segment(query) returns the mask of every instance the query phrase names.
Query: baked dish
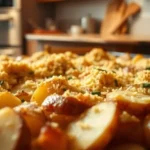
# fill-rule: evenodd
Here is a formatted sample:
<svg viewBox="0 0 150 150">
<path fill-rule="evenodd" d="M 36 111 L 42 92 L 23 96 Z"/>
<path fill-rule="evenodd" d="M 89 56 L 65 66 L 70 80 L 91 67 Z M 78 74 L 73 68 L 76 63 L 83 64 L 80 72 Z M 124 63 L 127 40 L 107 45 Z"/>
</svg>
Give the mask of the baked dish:
<svg viewBox="0 0 150 150">
<path fill-rule="evenodd" d="M 130 54 L 125 54 L 121 56 L 117 57 L 101 49 L 94 49 L 83 56 L 68 52 L 57 54 L 52 54 L 45 51 L 36 53 L 30 57 L 21 56 L 16 58 L 1 55 L 0 58 L 0 140 L 0 149 L 3 150 L 128 150 L 143 150 L 150 149 L 150 59 L 138 54 L 132 58 Z"/>
</svg>

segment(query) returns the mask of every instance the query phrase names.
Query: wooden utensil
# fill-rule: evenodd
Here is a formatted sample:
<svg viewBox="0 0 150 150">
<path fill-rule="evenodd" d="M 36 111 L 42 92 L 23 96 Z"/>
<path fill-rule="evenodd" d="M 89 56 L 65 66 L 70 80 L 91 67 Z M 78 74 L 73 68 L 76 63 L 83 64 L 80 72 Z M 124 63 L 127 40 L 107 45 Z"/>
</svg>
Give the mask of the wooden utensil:
<svg viewBox="0 0 150 150">
<path fill-rule="evenodd" d="M 118 21 L 118 23 L 115 27 L 114 25 L 114 29 L 111 30 L 113 31 L 109 32 L 112 34 L 116 32 L 128 19 L 130 16 L 134 15 L 139 12 L 141 8 L 137 3 L 133 2 L 129 4 L 127 8 L 126 12 L 122 19 L 121 19 L 119 23 Z"/>
<path fill-rule="evenodd" d="M 106 14 L 102 23 L 101 30 L 101 35 L 109 35 L 113 30 L 114 32 L 114 28 L 119 24 L 126 12 L 127 6 L 127 2 L 126 4 L 125 0 L 111 0 L 111 1 L 108 5 L 107 9 Z M 125 25 L 124 23 L 123 28 L 126 27 L 126 23 Z M 121 28 L 120 29 L 121 31 Z"/>
</svg>

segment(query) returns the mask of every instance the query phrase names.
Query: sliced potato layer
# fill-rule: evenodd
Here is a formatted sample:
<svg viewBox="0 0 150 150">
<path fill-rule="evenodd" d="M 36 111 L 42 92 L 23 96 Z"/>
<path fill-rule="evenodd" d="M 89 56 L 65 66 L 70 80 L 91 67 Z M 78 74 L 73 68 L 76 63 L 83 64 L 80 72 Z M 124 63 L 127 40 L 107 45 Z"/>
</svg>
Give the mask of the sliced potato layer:
<svg viewBox="0 0 150 150">
<path fill-rule="evenodd" d="M 115 91 L 113 92 L 112 92 L 108 94 L 107 95 L 106 99 L 108 100 L 106 101 L 114 101 L 118 103 L 120 108 L 123 110 L 125 110 L 129 112 L 135 114 L 139 114 L 137 115 L 150 112 L 150 95 L 145 95 L 137 92 L 125 91 Z"/>
<path fill-rule="evenodd" d="M 122 144 L 120 145 L 114 146 L 111 148 L 107 150 L 145 150 L 147 149 L 142 146 L 138 144 Z"/>
<path fill-rule="evenodd" d="M 150 148 L 150 114 L 146 116 L 144 120 L 144 129 L 145 141 L 148 147 Z"/>
<path fill-rule="evenodd" d="M 29 149 L 30 145 L 30 135 L 28 130 L 23 120 L 22 119 L 13 109 L 7 107 L 0 110 L 0 133 L 0 149 L 3 150 L 25 150 Z"/>
<path fill-rule="evenodd" d="M 37 139 L 34 144 L 35 150 L 68 150 L 68 140 L 66 135 L 57 127 L 53 127 L 47 124 L 41 128 L 41 131 Z"/>
<path fill-rule="evenodd" d="M 84 150 L 97 148 L 101 149 L 105 147 L 111 139 L 116 128 L 118 119 L 118 114 L 117 105 L 114 103 L 108 102 L 106 103 L 101 103 L 96 105 L 91 108 L 86 112 L 82 114 L 80 118 L 74 122 L 70 124 L 67 130 L 67 133 L 68 135 L 71 139 L 71 149 L 74 150 Z"/>
<path fill-rule="evenodd" d="M 45 124 L 46 120 L 45 116 L 43 112 L 40 107 L 38 107 L 36 103 L 25 103 L 23 104 L 18 106 L 14 108 L 15 111 L 20 114 L 22 118 L 26 121 L 27 126 L 28 126 L 32 136 L 34 137 L 38 136 L 40 131 L 41 127 Z"/>
</svg>

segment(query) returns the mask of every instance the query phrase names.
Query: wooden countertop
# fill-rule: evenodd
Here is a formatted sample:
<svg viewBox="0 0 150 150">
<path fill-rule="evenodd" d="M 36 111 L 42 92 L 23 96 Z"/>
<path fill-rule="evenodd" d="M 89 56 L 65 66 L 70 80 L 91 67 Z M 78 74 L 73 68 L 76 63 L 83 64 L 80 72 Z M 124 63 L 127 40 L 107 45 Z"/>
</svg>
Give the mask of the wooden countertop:
<svg viewBox="0 0 150 150">
<path fill-rule="evenodd" d="M 56 35 L 48 34 L 26 34 L 25 36 L 26 40 L 30 40 L 43 41 L 50 41 L 67 42 L 76 42 L 93 43 L 103 43 L 101 44 L 110 43 L 126 43 L 130 44 L 143 43 L 150 43 L 150 36 L 142 36 L 126 35 L 117 35 L 102 37 L 98 34 L 86 34 L 76 35 L 62 34 L 54 34 Z"/>
</svg>

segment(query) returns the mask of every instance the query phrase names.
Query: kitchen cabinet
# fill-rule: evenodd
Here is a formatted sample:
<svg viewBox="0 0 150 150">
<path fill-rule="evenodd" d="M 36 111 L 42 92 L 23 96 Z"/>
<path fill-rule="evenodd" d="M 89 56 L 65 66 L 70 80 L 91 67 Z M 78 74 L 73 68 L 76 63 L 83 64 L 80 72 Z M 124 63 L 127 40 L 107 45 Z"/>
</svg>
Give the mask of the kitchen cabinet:
<svg viewBox="0 0 150 150">
<path fill-rule="evenodd" d="M 51 2 L 56 2 L 65 1 L 63 0 L 35 0 L 40 3 Z"/>
<path fill-rule="evenodd" d="M 81 0 L 36 0 L 37 2 L 39 2 L 39 3 L 46 3 L 46 2 L 61 2 L 61 1 L 81 1 Z M 86 0 L 84 0 L 85 2 Z M 83 0 L 82 1 L 83 1 Z"/>
</svg>

